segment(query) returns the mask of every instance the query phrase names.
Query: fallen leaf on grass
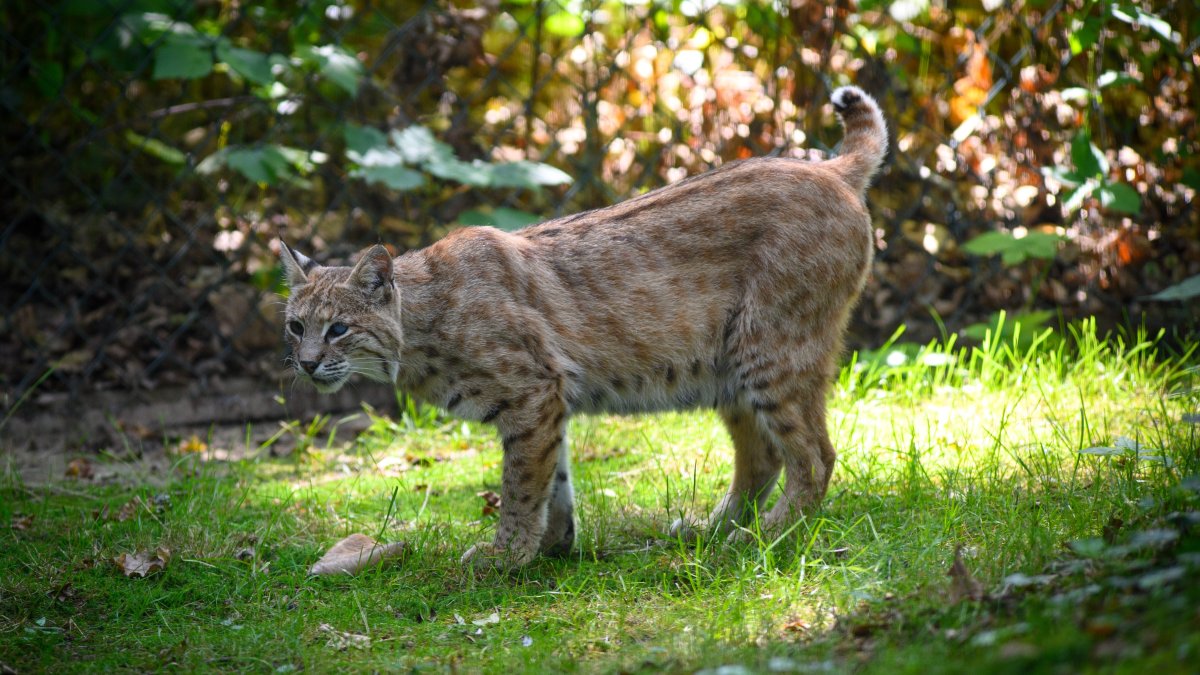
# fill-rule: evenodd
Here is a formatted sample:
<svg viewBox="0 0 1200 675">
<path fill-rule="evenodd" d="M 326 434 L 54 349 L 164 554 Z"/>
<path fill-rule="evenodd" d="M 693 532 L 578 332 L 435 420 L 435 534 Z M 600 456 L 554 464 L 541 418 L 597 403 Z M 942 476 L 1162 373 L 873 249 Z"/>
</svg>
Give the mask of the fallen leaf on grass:
<svg viewBox="0 0 1200 675">
<path fill-rule="evenodd" d="M 948 574 L 951 578 L 950 596 L 952 602 L 959 602 L 966 599 L 975 600 L 980 600 L 983 596 L 982 584 L 973 576 L 964 563 L 962 556 L 962 546 L 958 545 L 955 551 L 954 560 Z"/>
<path fill-rule="evenodd" d="M 78 594 L 70 582 L 67 582 L 48 592 L 47 595 L 58 602 L 66 603 L 74 599 Z"/>
<path fill-rule="evenodd" d="M 139 509 L 142 507 L 143 503 L 140 497 L 136 497 L 121 506 L 116 516 L 116 520 L 120 522 L 125 522 L 135 517 Z"/>
<path fill-rule="evenodd" d="M 145 577 L 156 572 L 163 570 L 170 560 L 170 550 L 164 547 L 160 547 L 154 552 L 139 551 L 135 553 L 123 553 L 113 559 L 126 577 Z"/>
<path fill-rule="evenodd" d="M 500 618 L 498 612 L 494 612 L 485 618 L 473 620 L 471 623 L 477 626 L 483 626 L 491 624 L 496 624 L 500 622 Z"/>
<path fill-rule="evenodd" d="M 785 623 L 782 627 L 782 631 L 789 633 L 805 633 L 810 627 L 810 623 L 800 619 L 796 619 Z"/>
<path fill-rule="evenodd" d="M 380 544 L 370 537 L 359 533 L 355 533 L 341 540 L 326 552 L 309 570 L 309 575 L 325 575 L 343 573 L 351 575 L 380 561 L 396 557 L 402 554 L 406 546 L 405 542 L 396 542 L 389 544 Z"/>
<path fill-rule="evenodd" d="M 11 529 L 19 531 L 24 531 L 30 529 L 33 521 L 33 516 L 29 515 L 13 515 L 10 522 Z"/>
<path fill-rule="evenodd" d="M 84 480 L 93 477 L 93 468 L 89 459 L 85 457 L 81 457 L 73 460 L 67 464 L 64 476 Z"/>
<path fill-rule="evenodd" d="M 481 497 L 485 503 L 481 514 L 485 517 L 498 512 L 501 505 L 501 497 L 493 491 L 488 490 L 477 493 L 477 496 Z"/>
<path fill-rule="evenodd" d="M 330 624 L 322 623 L 317 629 L 328 636 L 327 647 L 340 651 L 344 651 L 350 648 L 359 649 L 368 649 L 371 644 L 371 640 L 369 636 L 336 630 Z"/>
</svg>

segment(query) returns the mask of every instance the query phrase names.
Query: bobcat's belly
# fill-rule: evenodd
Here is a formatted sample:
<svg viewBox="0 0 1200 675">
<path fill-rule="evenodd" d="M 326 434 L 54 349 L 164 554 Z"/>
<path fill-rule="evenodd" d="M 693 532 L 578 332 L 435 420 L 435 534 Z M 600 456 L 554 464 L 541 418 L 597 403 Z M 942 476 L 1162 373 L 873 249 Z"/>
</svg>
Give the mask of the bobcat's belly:
<svg viewBox="0 0 1200 675">
<path fill-rule="evenodd" d="M 692 364 L 660 366 L 645 372 L 602 374 L 587 374 L 569 379 L 566 394 L 571 412 L 629 414 L 717 407 L 733 401 L 736 396 L 735 388 L 719 369 L 703 366 L 697 361 Z"/>
</svg>

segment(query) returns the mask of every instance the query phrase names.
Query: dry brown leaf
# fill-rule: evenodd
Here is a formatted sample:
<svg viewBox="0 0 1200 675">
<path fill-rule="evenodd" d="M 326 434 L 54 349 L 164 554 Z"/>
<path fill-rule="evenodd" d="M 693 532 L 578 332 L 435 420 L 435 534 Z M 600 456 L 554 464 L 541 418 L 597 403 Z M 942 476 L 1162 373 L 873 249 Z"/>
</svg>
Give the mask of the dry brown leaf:
<svg viewBox="0 0 1200 675">
<path fill-rule="evenodd" d="M 326 552 L 309 570 L 309 574 L 314 575 L 345 574 L 352 575 L 380 561 L 397 557 L 402 554 L 406 546 L 405 542 L 396 542 L 389 544 L 380 544 L 370 537 L 359 533 L 355 533 L 341 540 Z"/>
<path fill-rule="evenodd" d="M 501 505 L 501 497 L 493 491 L 488 490 L 477 493 L 477 496 L 481 497 L 485 503 L 482 512 L 482 516 L 485 517 L 497 513 Z"/>
<path fill-rule="evenodd" d="M 782 631 L 790 633 L 803 633 L 809 630 L 810 626 L 810 623 L 801 619 L 794 619 L 796 620 L 789 621 L 782 626 Z"/>
<path fill-rule="evenodd" d="M 984 596 L 982 584 L 973 576 L 964 563 L 962 556 L 962 546 L 958 545 L 955 550 L 954 560 L 948 574 L 951 578 L 951 586 L 950 593 L 952 602 L 959 602 L 966 599 L 979 600 Z"/>
<path fill-rule="evenodd" d="M 349 648 L 360 649 L 368 649 L 371 644 L 371 640 L 369 636 L 349 632 L 339 631 L 335 629 L 329 624 L 321 623 L 317 629 L 328 636 L 327 647 L 340 651 L 344 651 Z"/>
<path fill-rule="evenodd" d="M 93 470 L 92 465 L 89 459 L 85 457 L 81 457 L 73 460 L 67 464 L 65 472 L 66 477 L 74 478 L 83 480 L 90 479 L 93 475 Z"/>
<path fill-rule="evenodd" d="M 990 90 L 993 83 L 991 66 L 987 49 L 984 45 L 976 43 L 970 46 L 971 53 L 967 60 L 965 76 L 955 81 L 954 88 L 956 95 L 951 97 L 950 104 L 951 121 L 955 126 L 978 113 L 978 107 L 986 102 Z"/>
<path fill-rule="evenodd" d="M 142 505 L 142 501 L 140 497 L 136 497 L 122 505 L 116 516 L 116 520 L 120 522 L 124 522 L 135 517 Z"/>
<path fill-rule="evenodd" d="M 135 553 L 123 553 L 113 559 L 126 577 L 145 577 L 156 572 L 163 570 L 170 560 L 170 550 L 164 547 L 159 547 L 153 552 L 139 551 Z"/>
<path fill-rule="evenodd" d="M 66 582 L 46 594 L 58 602 L 69 602 L 76 598 L 77 592 L 70 582 Z"/>
<path fill-rule="evenodd" d="M 480 619 L 473 620 L 471 623 L 477 626 L 484 626 L 492 624 L 497 624 L 501 621 L 498 612 L 492 612 L 491 614 Z"/>
</svg>

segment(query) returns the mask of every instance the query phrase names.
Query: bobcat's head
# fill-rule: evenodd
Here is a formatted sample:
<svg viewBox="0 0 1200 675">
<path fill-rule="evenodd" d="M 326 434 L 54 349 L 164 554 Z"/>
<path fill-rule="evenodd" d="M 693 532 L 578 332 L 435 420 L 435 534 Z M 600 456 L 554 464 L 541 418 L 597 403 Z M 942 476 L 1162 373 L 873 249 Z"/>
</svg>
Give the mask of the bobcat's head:
<svg viewBox="0 0 1200 675">
<path fill-rule="evenodd" d="M 319 392 L 328 393 L 336 391 L 355 373 L 383 382 L 393 382 L 397 376 L 402 339 L 400 291 L 394 280 L 392 257 L 385 247 L 377 245 L 368 250 L 354 267 L 321 266 L 305 256 L 292 250 L 280 240 L 280 256 L 290 291 L 286 309 L 285 338 L 291 350 L 287 359 L 301 378 L 312 382 Z"/>
</svg>

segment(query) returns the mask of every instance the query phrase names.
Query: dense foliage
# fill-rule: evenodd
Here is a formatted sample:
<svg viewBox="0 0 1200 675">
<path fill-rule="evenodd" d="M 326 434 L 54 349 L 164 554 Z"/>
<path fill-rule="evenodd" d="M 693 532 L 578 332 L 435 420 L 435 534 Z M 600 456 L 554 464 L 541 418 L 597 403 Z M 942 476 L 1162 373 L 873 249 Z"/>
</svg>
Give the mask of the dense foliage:
<svg viewBox="0 0 1200 675">
<path fill-rule="evenodd" d="M 893 132 L 893 153 L 870 198 L 879 227 L 877 270 L 855 324 L 855 342 L 876 345 L 902 321 L 926 337 L 943 326 L 975 336 L 999 309 L 1015 310 L 1027 324 L 1083 314 L 1185 327 L 1200 265 L 1200 219 L 1193 204 L 1200 177 L 1195 121 L 1200 14 L 1193 2 L 1063 1 L 944 3 L 925 0 L 791 3 L 508 1 L 461 8 L 445 2 L 183 2 L 179 0 L 74 1 L 55 3 L 10 2 L 1 9 L 5 153 L 0 169 L 4 386 L 19 391 L 53 367 L 50 383 L 148 385 L 262 367 L 256 356 L 277 346 L 273 294 L 279 277 L 268 242 L 281 232 L 321 259 L 344 259 L 361 245 L 382 239 L 399 250 L 425 244 L 459 224 L 514 228 L 546 216 L 601 206 L 731 160 L 768 153 L 822 157 L 840 137 L 826 98 L 832 85 L 854 81 L 880 97 Z M 1191 279 L 1153 301 L 1146 296 Z"/>
</svg>

